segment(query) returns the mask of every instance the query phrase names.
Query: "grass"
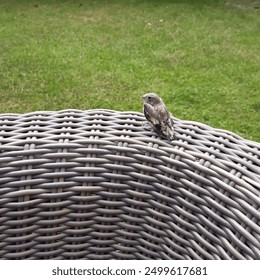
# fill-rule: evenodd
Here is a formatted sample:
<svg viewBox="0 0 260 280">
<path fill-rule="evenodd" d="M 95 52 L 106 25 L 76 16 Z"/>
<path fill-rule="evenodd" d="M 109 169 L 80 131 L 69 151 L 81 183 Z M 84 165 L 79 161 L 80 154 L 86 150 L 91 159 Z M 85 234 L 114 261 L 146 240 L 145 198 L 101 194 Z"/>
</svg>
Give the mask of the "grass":
<svg viewBox="0 0 260 280">
<path fill-rule="evenodd" d="M 199 121 L 212 126 L 232 131 L 248 139 L 260 141 L 260 28 L 260 11 L 257 1 L 243 0 L 216 1 L 210 0 L 175 0 L 170 1 L 140 0 L 125 1 L 115 0 L 62 0 L 0 0 L 0 113 L 11 112 L 19 113 L 38 110 L 57 110 L 69 108 L 85 109 L 98 108 L 107 108 L 117 110 L 142 110 L 140 96 L 146 92 L 157 92 L 164 100 L 171 112 L 178 118 Z"/>
</svg>

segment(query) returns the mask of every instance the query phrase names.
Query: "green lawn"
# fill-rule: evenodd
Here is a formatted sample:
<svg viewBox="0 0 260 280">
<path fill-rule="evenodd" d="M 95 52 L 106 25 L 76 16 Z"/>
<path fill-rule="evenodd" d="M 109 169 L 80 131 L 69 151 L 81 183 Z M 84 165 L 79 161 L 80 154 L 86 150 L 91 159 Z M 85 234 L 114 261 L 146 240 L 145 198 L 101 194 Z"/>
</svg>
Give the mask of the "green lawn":
<svg viewBox="0 0 260 280">
<path fill-rule="evenodd" d="M 199 121 L 215 127 L 230 130 L 248 139 L 260 142 L 260 1 L 240 0 L 219 1 L 207 0 L 157 0 L 134 0 L 130 1 L 114 0 L 62 0 L 0 0 L 0 113 L 9 112 L 25 112 L 39 110 L 57 110 L 71 108 L 81 109 L 100 108 L 141 111 L 142 107 L 140 96 L 146 92 L 157 92 L 164 100 L 171 112 L 178 118 Z"/>
</svg>

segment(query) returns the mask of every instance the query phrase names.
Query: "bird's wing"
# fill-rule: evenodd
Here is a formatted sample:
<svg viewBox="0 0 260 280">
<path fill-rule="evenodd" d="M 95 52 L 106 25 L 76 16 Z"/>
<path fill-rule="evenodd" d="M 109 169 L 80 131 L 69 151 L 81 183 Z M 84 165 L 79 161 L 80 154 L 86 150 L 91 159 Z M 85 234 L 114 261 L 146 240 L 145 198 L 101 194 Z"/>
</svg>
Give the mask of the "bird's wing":
<svg viewBox="0 0 260 280">
<path fill-rule="evenodd" d="M 157 114 L 162 123 L 169 121 L 168 120 L 170 116 L 170 114 L 169 111 L 164 107 L 166 106 L 159 106 L 155 109 L 157 112 Z"/>
<path fill-rule="evenodd" d="M 151 123 L 154 130 L 155 131 L 162 137 L 166 138 L 170 140 L 174 139 L 173 122 L 171 115 L 168 111 L 166 107 L 161 105 L 159 106 L 154 107 L 149 104 L 145 103 L 144 106 L 144 114 L 147 120 Z"/>
<path fill-rule="evenodd" d="M 160 121 L 158 128 L 162 134 L 168 138 L 169 140 L 174 139 L 174 134 L 173 127 L 174 123 L 170 112 L 168 111 L 166 107 L 162 106 L 157 109 Z"/>
<path fill-rule="evenodd" d="M 155 125 L 158 124 L 159 124 L 158 114 L 156 110 L 155 111 L 154 107 L 149 104 L 145 103 L 144 106 L 144 114 L 147 120 L 151 122 L 151 123 Z"/>
</svg>

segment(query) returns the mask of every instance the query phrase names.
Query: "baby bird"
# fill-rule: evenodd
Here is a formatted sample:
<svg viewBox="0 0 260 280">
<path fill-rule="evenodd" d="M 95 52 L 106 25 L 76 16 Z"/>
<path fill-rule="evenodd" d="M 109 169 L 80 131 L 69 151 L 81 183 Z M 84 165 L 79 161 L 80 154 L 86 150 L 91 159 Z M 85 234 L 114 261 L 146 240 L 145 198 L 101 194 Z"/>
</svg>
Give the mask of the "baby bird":
<svg viewBox="0 0 260 280">
<path fill-rule="evenodd" d="M 148 93 L 142 96 L 143 102 L 143 109 L 144 115 L 146 118 L 152 129 L 162 137 L 163 137 L 169 140 L 173 140 L 174 139 L 174 135 L 173 126 L 174 124 L 171 113 L 168 111 L 164 103 L 160 97 L 157 94 L 153 93 Z"/>
</svg>

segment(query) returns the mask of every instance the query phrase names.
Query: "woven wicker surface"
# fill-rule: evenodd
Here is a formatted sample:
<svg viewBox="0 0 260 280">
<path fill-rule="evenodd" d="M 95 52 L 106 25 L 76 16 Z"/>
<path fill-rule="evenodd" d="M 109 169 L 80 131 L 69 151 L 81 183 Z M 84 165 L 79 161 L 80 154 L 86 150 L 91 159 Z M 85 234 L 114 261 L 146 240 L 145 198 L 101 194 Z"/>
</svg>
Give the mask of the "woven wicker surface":
<svg viewBox="0 0 260 280">
<path fill-rule="evenodd" d="M 155 133 L 145 130 L 142 125 L 144 121 L 143 114 L 132 112 L 120 112 L 108 110 L 67 110 L 55 112 L 36 112 L 25 114 L 0 114 L 0 259 L 197 259 L 260 259 L 260 147 L 258 143 L 245 140 L 230 132 L 215 129 L 200 123 L 175 119 L 176 139 L 171 142 L 158 138 Z"/>
</svg>

